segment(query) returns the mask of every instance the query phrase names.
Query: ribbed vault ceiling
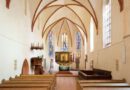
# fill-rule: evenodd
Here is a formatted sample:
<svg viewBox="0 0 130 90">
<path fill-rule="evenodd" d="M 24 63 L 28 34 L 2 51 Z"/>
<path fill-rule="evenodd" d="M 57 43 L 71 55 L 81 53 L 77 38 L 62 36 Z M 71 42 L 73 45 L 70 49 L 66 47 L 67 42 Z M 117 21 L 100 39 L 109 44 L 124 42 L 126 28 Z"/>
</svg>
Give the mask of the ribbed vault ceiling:
<svg viewBox="0 0 130 90">
<path fill-rule="evenodd" d="M 78 31 L 80 31 L 82 36 L 82 40 L 84 41 L 84 37 L 88 38 L 87 37 L 87 33 L 89 29 L 90 21 L 91 16 L 94 20 L 95 26 L 97 30 L 96 32 L 98 33 L 98 22 L 95 11 L 90 1 L 91 0 L 29 0 L 30 7 L 31 11 L 32 19 L 32 31 L 34 31 L 37 26 L 37 25 L 40 21 L 40 29 L 42 32 L 42 37 L 47 37 L 49 32 L 52 31 L 53 31 L 57 32 L 58 36 L 57 45 L 59 42 L 59 38 L 62 31 L 63 29 L 64 31 L 66 26 L 66 31 L 67 29 L 69 33 L 69 37 L 71 37 L 71 46 L 72 44 L 72 39 L 73 41 L 72 32 L 73 28 L 74 28 Z M 55 29 L 53 28 L 58 27 Z M 55 31 L 56 30 L 58 31 Z"/>
</svg>

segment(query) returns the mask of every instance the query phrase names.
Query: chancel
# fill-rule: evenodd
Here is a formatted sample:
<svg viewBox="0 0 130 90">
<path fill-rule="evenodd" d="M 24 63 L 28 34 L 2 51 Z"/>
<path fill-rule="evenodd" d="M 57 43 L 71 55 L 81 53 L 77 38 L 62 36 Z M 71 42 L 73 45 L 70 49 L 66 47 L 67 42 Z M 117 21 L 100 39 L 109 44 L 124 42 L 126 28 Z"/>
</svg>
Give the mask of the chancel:
<svg viewBox="0 0 130 90">
<path fill-rule="evenodd" d="M 0 0 L 0 90 L 130 90 L 130 71 L 129 73 L 130 65 L 130 5 L 130 0 Z"/>
<path fill-rule="evenodd" d="M 59 71 L 66 71 L 70 70 L 70 66 L 73 62 L 72 58 L 73 60 L 71 53 L 72 52 L 57 52 L 55 53 L 56 57 L 55 55 L 55 59 L 57 63 L 58 65 L 59 63 Z"/>
</svg>

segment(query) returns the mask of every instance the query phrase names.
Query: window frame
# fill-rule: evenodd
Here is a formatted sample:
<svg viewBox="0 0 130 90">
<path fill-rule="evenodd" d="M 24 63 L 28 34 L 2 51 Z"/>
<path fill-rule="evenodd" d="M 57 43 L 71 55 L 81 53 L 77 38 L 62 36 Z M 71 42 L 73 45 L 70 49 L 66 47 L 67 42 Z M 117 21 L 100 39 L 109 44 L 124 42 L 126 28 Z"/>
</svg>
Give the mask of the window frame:
<svg viewBox="0 0 130 90">
<path fill-rule="evenodd" d="M 106 4 L 107 3 L 103 3 L 103 48 L 106 48 L 111 46 L 111 41 L 112 43 L 111 38 L 112 40 L 111 35 L 111 25 L 112 27 L 111 22 L 111 18 L 112 14 L 111 11 L 112 13 L 111 0 L 108 0 L 110 1 Z M 105 2 L 106 0 L 103 1 Z"/>
</svg>

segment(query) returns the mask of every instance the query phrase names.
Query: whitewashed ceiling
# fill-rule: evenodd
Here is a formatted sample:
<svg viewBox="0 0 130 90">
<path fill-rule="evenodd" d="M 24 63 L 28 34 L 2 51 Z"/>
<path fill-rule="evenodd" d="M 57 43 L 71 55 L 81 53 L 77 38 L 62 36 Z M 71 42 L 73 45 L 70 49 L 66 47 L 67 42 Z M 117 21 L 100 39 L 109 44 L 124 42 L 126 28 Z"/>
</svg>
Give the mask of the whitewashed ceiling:
<svg viewBox="0 0 130 90">
<path fill-rule="evenodd" d="M 68 27 L 70 33 L 70 37 L 73 37 L 71 36 L 72 28 L 70 27 L 76 27 L 78 31 L 80 31 L 82 35 L 82 37 L 86 37 L 87 39 L 87 33 L 89 29 L 90 22 L 90 18 L 92 17 L 94 21 L 96 29 L 98 28 L 98 22 L 96 14 L 93 5 L 94 7 L 94 0 L 90 1 L 92 0 L 29 0 L 29 5 L 31 13 L 32 23 L 32 31 L 34 31 L 38 24 L 39 22 L 40 24 L 40 29 L 42 32 L 42 37 L 47 37 L 48 33 L 54 29 L 55 25 L 62 25 L 61 26 L 65 24 L 66 23 L 67 23 L 69 28 Z M 57 31 L 60 32 L 60 26 L 58 28 L 57 26 Z"/>
</svg>

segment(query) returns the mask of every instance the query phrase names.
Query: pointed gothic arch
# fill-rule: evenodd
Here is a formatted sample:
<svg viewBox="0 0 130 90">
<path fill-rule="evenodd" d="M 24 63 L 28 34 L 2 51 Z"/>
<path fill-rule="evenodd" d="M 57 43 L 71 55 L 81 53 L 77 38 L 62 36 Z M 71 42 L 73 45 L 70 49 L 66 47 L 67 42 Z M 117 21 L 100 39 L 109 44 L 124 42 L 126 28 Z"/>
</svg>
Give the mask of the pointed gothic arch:
<svg viewBox="0 0 130 90">
<path fill-rule="evenodd" d="M 29 73 L 29 65 L 27 59 L 25 59 L 23 63 L 22 70 L 21 74 L 24 75 L 28 75 Z"/>
</svg>

